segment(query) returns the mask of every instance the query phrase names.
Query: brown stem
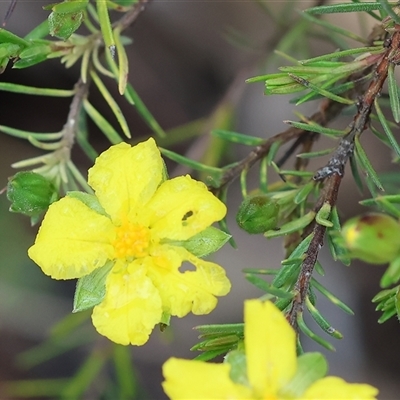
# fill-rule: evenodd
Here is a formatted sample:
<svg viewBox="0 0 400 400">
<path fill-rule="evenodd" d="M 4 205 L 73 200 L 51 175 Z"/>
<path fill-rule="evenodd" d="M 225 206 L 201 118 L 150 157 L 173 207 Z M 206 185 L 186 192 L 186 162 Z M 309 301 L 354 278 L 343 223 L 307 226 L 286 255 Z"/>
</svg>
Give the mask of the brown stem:
<svg viewBox="0 0 400 400">
<path fill-rule="evenodd" d="M 130 10 L 126 12 L 122 18 L 116 22 L 113 26 L 120 26 L 121 31 L 125 30 L 127 28 L 133 24 L 137 19 L 140 14 L 144 11 L 146 6 L 151 0 L 139 0 Z"/>
<path fill-rule="evenodd" d="M 319 252 L 323 245 L 323 243 L 326 227 L 315 222 L 312 231 L 313 237 L 306 252 L 306 256 L 301 266 L 300 272 L 294 288 L 297 295 L 294 299 L 290 310 L 287 314 L 287 318 L 290 324 L 297 330 L 297 317 L 298 313 L 303 311 L 304 305 L 308 292 L 312 275 Z M 342 176 L 336 173 L 326 179 L 324 187 L 315 207 L 317 213 L 324 203 L 328 203 L 332 208 L 336 203 L 340 184 L 342 180 Z"/>
<path fill-rule="evenodd" d="M 314 177 L 315 180 L 324 181 L 324 188 L 319 198 L 315 207 L 315 211 L 318 211 L 324 203 L 328 203 L 332 207 L 336 204 L 338 192 L 342 179 L 345 166 L 352 153 L 354 145 L 354 138 L 362 133 L 368 126 L 371 111 L 375 100 L 381 92 L 384 84 L 388 75 L 388 70 L 391 63 L 398 62 L 400 47 L 400 31 L 396 30 L 388 41 L 388 47 L 378 64 L 375 72 L 375 76 L 359 102 L 358 111 L 349 127 L 350 131 L 340 142 L 338 147 L 326 166 L 319 170 Z M 301 266 L 300 272 L 294 288 L 297 294 L 292 303 L 291 308 L 287 314 L 287 318 L 291 325 L 297 329 L 297 317 L 303 310 L 308 293 L 310 282 L 318 255 L 323 243 L 326 227 L 315 222 L 312 229 L 313 235 L 312 240 L 305 254 L 306 256 Z"/>
</svg>

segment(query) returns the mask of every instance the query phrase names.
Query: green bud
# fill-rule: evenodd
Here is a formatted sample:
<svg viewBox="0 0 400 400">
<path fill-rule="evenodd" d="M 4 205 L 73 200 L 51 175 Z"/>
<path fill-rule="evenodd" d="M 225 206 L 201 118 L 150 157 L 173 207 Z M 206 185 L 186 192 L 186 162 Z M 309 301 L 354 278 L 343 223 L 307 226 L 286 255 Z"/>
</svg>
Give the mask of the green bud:
<svg viewBox="0 0 400 400">
<path fill-rule="evenodd" d="M 84 19 L 84 15 L 82 11 L 76 11 L 78 12 L 63 13 L 59 13 L 53 12 L 49 15 L 48 19 L 49 27 L 49 32 L 51 36 L 54 36 L 64 40 L 67 40 L 79 27 Z"/>
<path fill-rule="evenodd" d="M 263 233 L 269 230 L 276 228 L 278 221 L 280 207 L 275 200 L 271 199 L 270 196 L 257 194 L 246 198 L 242 203 L 236 216 L 236 220 L 240 228 L 251 234 L 256 234 Z"/>
<path fill-rule="evenodd" d="M 17 172 L 18 173 L 9 179 L 7 187 L 7 197 L 11 202 L 10 211 L 23 214 L 32 217 L 36 217 L 45 212 L 51 203 L 58 199 L 57 191 L 53 184 L 41 175 L 30 171 Z"/>
<path fill-rule="evenodd" d="M 342 228 L 342 235 L 345 241 L 345 245 L 348 249 L 352 258 L 357 258 L 366 262 L 374 264 L 384 264 L 390 262 L 400 254 L 400 224 L 393 218 L 387 215 L 378 213 L 368 213 L 361 216 L 354 217 L 345 223 Z"/>
</svg>

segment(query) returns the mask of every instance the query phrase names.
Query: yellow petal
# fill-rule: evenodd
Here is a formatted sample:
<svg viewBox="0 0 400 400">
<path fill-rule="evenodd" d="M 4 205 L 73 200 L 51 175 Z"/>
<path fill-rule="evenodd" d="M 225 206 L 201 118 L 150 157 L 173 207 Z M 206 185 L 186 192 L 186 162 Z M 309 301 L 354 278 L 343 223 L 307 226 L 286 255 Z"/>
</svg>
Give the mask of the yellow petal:
<svg viewBox="0 0 400 400">
<path fill-rule="evenodd" d="M 233 383 L 229 377 L 230 366 L 227 364 L 215 364 L 196 361 L 185 360 L 174 358 L 170 358 L 163 366 L 163 373 L 165 380 L 162 385 L 165 392 L 171 400 L 222 400 L 227 399 L 231 400 L 238 399 L 252 399 L 251 391 L 244 386 Z"/>
<path fill-rule="evenodd" d="M 164 169 L 164 165 L 157 147 L 153 138 L 132 147 L 126 143 L 122 143 L 112 146 L 97 158 L 95 164 L 89 171 L 89 176 L 88 181 L 90 185 L 95 191 L 98 198 L 105 211 L 109 214 L 114 222 L 118 224 L 122 216 L 126 216 L 131 220 L 139 221 L 136 217 L 141 215 L 141 208 L 153 195 L 163 179 Z"/>
<path fill-rule="evenodd" d="M 44 273 L 55 279 L 67 279 L 78 278 L 88 274 L 95 269 L 104 265 L 107 260 L 113 258 L 114 250 L 110 243 L 114 237 L 114 228 L 109 218 L 97 213 L 75 198 L 65 197 L 51 205 L 45 216 L 38 233 L 35 243 L 28 251 L 29 257 L 39 265 Z"/>
<path fill-rule="evenodd" d="M 117 261 L 106 281 L 106 296 L 102 303 L 94 308 L 92 316 L 93 324 L 99 333 L 105 336 L 116 343 L 126 345 L 130 344 L 137 345 L 143 345 L 148 339 L 151 332 L 155 325 L 160 322 L 162 314 L 161 300 L 157 290 L 151 281 L 146 275 L 147 266 L 134 262 L 127 265 L 121 261 Z"/>
<path fill-rule="evenodd" d="M 262 302 L 258 300 L 250 300 L 245 302 L 245 347 L 246 351 L 248 379 L 257 397 L 266 398 L 272 397 L 277 394 L 278 390 L 289 381 L 295 372 L 296 368 L 296 360 L 295 333 L 279 309 L 274 306 L 271 302 Z"/>
<path fill-rule="evenodd" d="M 204 183 L 197 181 L 188 176 L 182 176 L 166 181 L 158 188 L 156 193 L 147 206 L 153 211 L 153 214 L 150 223 L 160 238 L 166 238 L 174 240 L 185 240 L 202 231 L 213 223 L 222 219 L 226 213 L 226 206 L 208 190 Z"/>
<path fill-rule="evenodd" d="M 214 296 L 222 296 L 227 294 L 230 289 L 230 282 L 226 276 L 224 269 L 215 263 L 204 261 L 194 256 L 183 248 L 175 248 L 171 246 L 162 246 L 157 257 L 153 257 L 154 267 L 149 269 L 148 275 L 151 279 L 159 291 L 163 304 L 163 310 L 169 314 L 181 317 L 187 315 L 190 311 L 197 315 L 209 314 L 217 304 L 217 298 Z M 179 268 L 184 260 L 188 261 L 196 267 L 195 271 L 189 265 L 189 269 L 182 273 Z"/>
<path fill-rule="evenodd" d="M 374 400 L 378 394 L 378 390 L 370 385 L 364 384 L 353 384 L 345 382 L 343 379 L 336 377 L 325 377 L 313 383 L 302 396 L 305 400 L 333 400 L 331 399 L 340 400 Z"/>
</svg>

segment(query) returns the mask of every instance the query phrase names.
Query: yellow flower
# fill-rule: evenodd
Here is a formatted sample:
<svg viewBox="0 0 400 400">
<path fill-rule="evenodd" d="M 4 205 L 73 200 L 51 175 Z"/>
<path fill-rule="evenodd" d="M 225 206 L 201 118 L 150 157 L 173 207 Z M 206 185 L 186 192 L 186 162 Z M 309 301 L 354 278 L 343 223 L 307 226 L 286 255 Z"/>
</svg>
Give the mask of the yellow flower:
<svg viewBox="0 0 400 400">
<path fill-rule="evenodd" d="M 29 250 L 29 256 L 40 266 L 44 273 L 55 279 L 65 279 L 80 278 L 103 266 L 110 260 L 115 262 L 106 279 L 106 290 L 104 300 L 93 308 L 92 321 L 98 332 L 116 343 L 141 345 L 145 343 L 155 325 L 161 321 L 163 315 L 174 315 L 182 318 L 191 311 L 195 314 L 207 314 L 215 308 L 217 301 L 216 296 L 226 295 L 230 289 L 230 283 L 221 267 L 216 264 L 199 259 L 178 243 L 194 236 L 225 216 L 226 206 L 209 192 L 204 184 L 194 180 L 189 175 L 167 180 L 163 161 L 153 138 L 134 147 L 124 143 L 113 146 L 99 156 L 89 172 L 88 182 L 96 193 L 98 207 L 90 207 L 78 198 L 68 196 L 52 204 L 46 214 L 34 244 Z M 179 268 L 187 261 L 195 266 L 182 272 Z"/>
<path fill-rule="evenodd" d="M 311 373 L 310 369 L 305 368 L 305 376 L 299 369 L 299 360 L 296 356 L 296 340 L 295 333 L 280 311 L 270 302 L 262 302 L 258 300 L 250 300 L 245 302 L 245 334 L 246 376 L 235 382 L 231 376 L 231 367 L 229 363 L 217 364 L 171 358 L 163 366 L 164 378 L 163 387 L 170 399 L 177 400 L 197 400 L 248 399 L 271 400 L 291 399 L 318 400 L 324 399 L 329 400 L 349 399 L 370 400 L 374 399 L 378 392 L 375 388 L 366 384 L 350 384 L 337 377 L 330 377 L 316 378 L 303 388 L 304 379 L 309 379 Z M 325 374 L 324 370 L 321 375 Z"/>
</svg>

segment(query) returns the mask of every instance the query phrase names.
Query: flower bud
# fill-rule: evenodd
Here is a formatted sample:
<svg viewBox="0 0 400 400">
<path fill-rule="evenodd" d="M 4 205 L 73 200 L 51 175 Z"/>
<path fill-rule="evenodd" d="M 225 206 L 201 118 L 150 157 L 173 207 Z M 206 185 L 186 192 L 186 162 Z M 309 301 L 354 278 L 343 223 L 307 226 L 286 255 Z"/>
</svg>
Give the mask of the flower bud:
<svg viewBox="0 0 400 400">
<path fill-rule="evenodd" d="M 36 217 L 47 210 L 50 204 L 58 198 L 57 191 L 53 184 L 41 175 L 30 171 L 22 171 L 10 178 L 7 187 L 7 197 L 11 202 L 10 211 L 23 214 L 32 217 Z"/>
<path fill-rule="evenodd" d="M 357 258 L 366 262 L 374 264 L 384 264 L 390 262 L 400 254 L 400 224 L 393 218 L 387 215 L 378 213 L 368 213 L 361 216 L 354 217 L 345 223 L 342 228 L 342 235 L 352 258 Z"/>
<path fill-rule="evenodd" d="M 236 216 L 236 220 L 240 228 L 251 234 L 256 234 L 263 233 L 269 230 L 276 228 L 278 221 L 280 207 L 275 200 L 271 199 L 270 196 L 257 194 L 257 195 L 250 196 L 245 199 L 240 206 Z"/>
</svg>

